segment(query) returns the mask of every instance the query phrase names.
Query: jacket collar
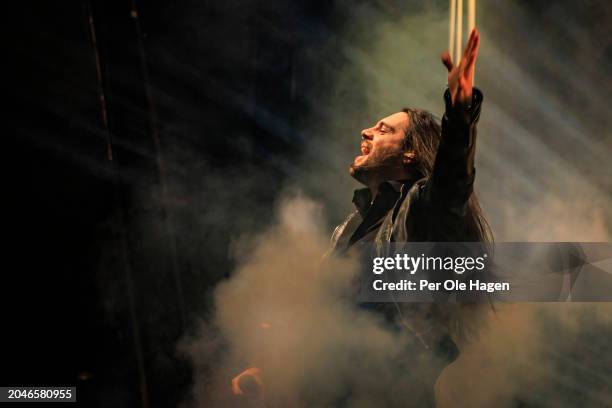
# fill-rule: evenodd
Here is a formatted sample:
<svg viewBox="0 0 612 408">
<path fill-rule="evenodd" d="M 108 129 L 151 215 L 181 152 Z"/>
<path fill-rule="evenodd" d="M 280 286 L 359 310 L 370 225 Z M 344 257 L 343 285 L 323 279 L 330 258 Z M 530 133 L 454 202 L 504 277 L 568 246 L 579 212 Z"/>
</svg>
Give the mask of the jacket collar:
<svg viewBox="0 0 612 408">
<path fill-rule="evenodd" d="M 377 196 L 373 200 L 370 188 L 363 188 L 355 190 L 352 201 L 363 218 L 371 206 L 374 200 L 379 198 L 388 203 L 392 206 L 400 195 L 402 188 L 405 184 L 410 184 L 412 183 L 389 180 L 381 183 L 378 190 L 379 192 Z"/>
</svg>

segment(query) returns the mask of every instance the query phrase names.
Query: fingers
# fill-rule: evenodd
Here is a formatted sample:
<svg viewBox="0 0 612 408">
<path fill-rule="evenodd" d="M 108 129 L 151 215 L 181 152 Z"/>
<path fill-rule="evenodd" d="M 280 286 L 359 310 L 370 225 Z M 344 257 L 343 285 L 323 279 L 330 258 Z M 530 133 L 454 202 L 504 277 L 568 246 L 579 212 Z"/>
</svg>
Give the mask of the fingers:
<svg viewBox="0 0 612 408">
<path fill-rule="evenodd" d="M 467 63 L 465 71 L 467 75 L 471 75 L 473 72 L 478 53 L 479 46 L 480 40 L 480 36 L 478 32 L 477 31 L 474 38 L 474 42 L 472 45 L 470 53 L 467 58 Z"/>
<path fill-rule="evenodd" d="M 444 51 L 441 56 L 441 61 L 450 73 L 453 68 L 453 64 L 450 55 L 448 51 Z"/>
<path fill-rule="evenodd" d="M 469 56 L 471 51 L 473 47 L 476 29 L 473 29 L 470 34 L 468 41 L 464 50 L 463 56 L 463 60 L 465 60 Z"/>
<path fill-rule="evenodd" d="M 475 58 L 479 45 L 479 38 L 480 38 L 478 30 L 475 27 L 471 32 L 468 41 L 464 50 L 463 57 L 459 64 L 461 66 L 466 67 L 471 58 Z M 444 51 L 441 55 L 442 62 L 445 66 L 449 72 L 454 68 L 454 65 L 448 52 L 449 51 Z"/>
<path fill-rule="evenodd" d="M 466 45 L 461 63 L 466 71 L 470 60 L 470 58 L 473 54 L 474 50 L 477 49 L 479 42 L 479 33 L 475 27 L 471 32 L 468 42 Z"/>
<path fill-rule="evenodd" d="M 480 34 L 475 28 L 472 32 L 473 38 L 472 44 L 469 55 L 471 55 L 477 53 L 479 47 L 480 39 Z"/>
</svg>

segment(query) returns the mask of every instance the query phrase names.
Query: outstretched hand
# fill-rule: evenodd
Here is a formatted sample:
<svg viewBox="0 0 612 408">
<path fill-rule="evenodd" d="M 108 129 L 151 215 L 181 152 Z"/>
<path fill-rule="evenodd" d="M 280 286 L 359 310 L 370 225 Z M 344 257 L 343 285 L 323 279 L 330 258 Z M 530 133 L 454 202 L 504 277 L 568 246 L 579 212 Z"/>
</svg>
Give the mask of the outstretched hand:
<svg viewBox="0 0 612 408">
<path fill-rule="evenodd" d="M 441 56 L 442 62 L 448 70 L 448 86 L 451 94 L 451 98 L 453 105 L 459 104 L 470 105 L 472 98 L 472 92 L 475 64 L 477 58 L 480 40 L 480 34 L 475 27 L 471 33 L 467 44 L 464 50 L 462 58 L 458 65 L 454 65 L 448 51 L 443 52 Z"/>
</svg>

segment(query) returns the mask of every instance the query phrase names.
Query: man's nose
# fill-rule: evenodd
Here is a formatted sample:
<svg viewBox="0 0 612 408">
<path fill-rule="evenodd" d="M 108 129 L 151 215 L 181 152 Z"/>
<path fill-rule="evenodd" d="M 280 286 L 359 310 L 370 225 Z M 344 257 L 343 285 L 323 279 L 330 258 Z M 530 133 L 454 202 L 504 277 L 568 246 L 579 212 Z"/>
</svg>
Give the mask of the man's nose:
<svg viewBox="0 0 612 408">
<path fill-rule="evenodd" d="M 365 129 L 361 131 L 361 135 L 362 139 L 368 140 L 372 140 L 373 139 L 373 135 L 371 127 L 370 129 Z"/>
</svg>

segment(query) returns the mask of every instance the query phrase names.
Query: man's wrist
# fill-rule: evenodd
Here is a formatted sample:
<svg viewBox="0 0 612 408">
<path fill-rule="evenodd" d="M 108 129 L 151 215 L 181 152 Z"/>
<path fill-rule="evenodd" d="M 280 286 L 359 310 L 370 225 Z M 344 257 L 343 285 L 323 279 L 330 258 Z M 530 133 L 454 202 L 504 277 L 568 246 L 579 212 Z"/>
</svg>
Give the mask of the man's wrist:
<svg viewBox="0 0 612 408">
<path fill-rule="evenodd" d="M 458 111 L 469 111 L 473 109 L 475 105 L 478 105 L 482 100 L 482 94 L 478 88 L 473 88 L 470 97 L 463 101 L 457 101 L 453 102 L 451 92 L 449 88 L 447 88 L 444 93 L 445 107 L 447 112 L 451 110 Z"/>
</svg>

